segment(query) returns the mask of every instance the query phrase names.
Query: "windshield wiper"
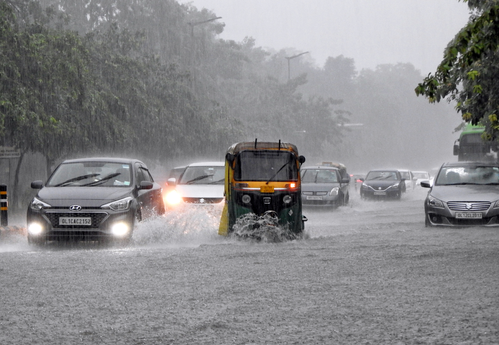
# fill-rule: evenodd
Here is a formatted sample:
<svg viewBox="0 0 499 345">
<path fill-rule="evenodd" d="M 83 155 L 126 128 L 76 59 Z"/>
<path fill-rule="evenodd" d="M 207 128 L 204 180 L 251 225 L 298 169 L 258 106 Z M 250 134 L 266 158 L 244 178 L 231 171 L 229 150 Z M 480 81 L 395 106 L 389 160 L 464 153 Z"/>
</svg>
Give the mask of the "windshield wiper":
<svg viewBox="0 0 499 345">
<path fill-rule="evenodd" d="M 210 184 L 217 184 L 221 182 L 224 182 L 225 180 L 225 178 L 221 178 L 223 179 L 216 180 L 209 183 Z"/>
<path fill-rule="evenodd" d="M 95 177 L 99 175 L 101 175 L 97 173 L 93 173 L 95 174 L 89 174 L 83 175 L 69 179 L 63 182 L 56 185 L 55 186 L 55 187 L 59 187 L 69 185 L 70 183 L 82 180 L 89 178 Z"/>
<path fill-rule="evenodd" d="M 280 166 L 282 167 L 278 169 L 276 173 L 269 178 L 270 179 L 266 181 L 266 184 L 268 184 L 272 179 L 276 177 L 279 172 L 289 164 L 287 163 L 286 163 L 282 166 Z"/>
<path fill-rule="evenodd" d="M 97 181 L 95 181 L 82 185 L 83 186 L 94 186 L 102 184 L 107 181 L 116 176 L 121 175 L 121 173 L 114 173 L 110 174 Z"/>
<path fill-rule="evenodd" d="M 206 178 L 211 176 L 213 175 L 203 175 L 201 176 L 200 176 L 186 182 L 185 184 L 190 184 L 192 183 Z"/>
</svg>

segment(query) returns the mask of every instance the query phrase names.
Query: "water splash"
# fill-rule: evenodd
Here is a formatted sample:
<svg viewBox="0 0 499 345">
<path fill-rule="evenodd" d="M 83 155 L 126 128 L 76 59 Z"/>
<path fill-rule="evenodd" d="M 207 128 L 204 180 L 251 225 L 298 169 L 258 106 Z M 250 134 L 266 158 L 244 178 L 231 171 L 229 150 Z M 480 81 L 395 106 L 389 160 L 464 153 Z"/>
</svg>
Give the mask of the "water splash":
<svg viewBox="0 0 499 345">
<path fill-rule="evenodd" d="M 273 243 L 294 240 L 299 238 L 300 236 L 290 231 L 287 225 L 283 226 L 278 224 L 278 217 L 275 211 L 267 211 L 261 216 L 251 213 L 246 214 L 238 218 L 235 225 L 233 227 L 233 236 L 240 239 L 247 239 L 257 241 Z"/>
</svg>

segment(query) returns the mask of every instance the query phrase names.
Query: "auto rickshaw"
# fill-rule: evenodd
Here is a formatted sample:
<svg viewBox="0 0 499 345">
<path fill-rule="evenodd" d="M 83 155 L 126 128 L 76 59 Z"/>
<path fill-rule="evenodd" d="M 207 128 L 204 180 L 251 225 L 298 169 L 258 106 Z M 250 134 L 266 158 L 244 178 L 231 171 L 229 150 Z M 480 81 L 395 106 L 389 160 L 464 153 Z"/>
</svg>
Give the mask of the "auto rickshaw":
<svg viewBox="0 0 499 345">
<path fill-rule="evenodd" d="M 302 214 L 300 165 L 305 162 L 305 157 L 299 155 L 296 145 L 280 142 L 255 142 L 242 142 L 234 144 L 228 149 L 225 159 L 225 203 L 219 229 L 219 235 L 226 236 L 231 235 L 234 230 L 234 226 L 238 220 L 250 214 L 260 216 L 270 213 L 274 214 L 279 227 L 285 228 L 294 235 L 300 236 L 304 229 L 304 223 L 306 219 Z"/>
</svg>

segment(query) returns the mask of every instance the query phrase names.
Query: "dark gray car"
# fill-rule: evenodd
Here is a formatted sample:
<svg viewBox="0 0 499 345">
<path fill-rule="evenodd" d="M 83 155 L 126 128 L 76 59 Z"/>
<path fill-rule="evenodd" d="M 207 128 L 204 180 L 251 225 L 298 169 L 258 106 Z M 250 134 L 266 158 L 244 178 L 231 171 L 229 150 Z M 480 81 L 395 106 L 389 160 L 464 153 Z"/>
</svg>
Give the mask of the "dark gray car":
<svg viewBox="0 0 499 345">
<path fill-rule="evenodd" d="M 44 185 L 42 181 L 33 181 L 30 186 L 35 189 L 40 189 L 28 207 L 27 214 L 28 239 L 30 243 L 40 244 L 54 240 L 96 240 L 105 241 L 114 240 L 122 242 L 130 241 L 136 221 L 155 214 L 163 214 L 165 210 L 160 185 L 154 181 L 146 165 L 141 161 L 134 159 L 106 158 L 85 158 L 81 159 L 66 160 L 57 167 Z"/>
<path fill-rule="evenodd" d="M 456 162 L 454 163 L 446 163 L 442 165 L 432 186 L 429 181 L 421 181 L 421 187 L 430 188 L 424 204 L 425 214 L 425 226 L 499 226 L 499 162 Z"/>
<path fill-rule="evenodd" d="M 362 198 L 391 198 L 400 199 L 403 192 L 406 191 L 405 181 L 398 170 L 391 170 L 380 169 L 376 170 L 372 170 L 368 173 L 363 182 L 360 189 L 360 194 Z"/>
<path fill-rule="evenodd" d="M 302 206 L 339 206 L 348 204 L 349 200 L 349 183 L 350 179 L 346 177 L 342 177 L 338 168 L 323 166 L 309 166 L 300 168 L 302 182 L 301 186 L 302 198 Z"/>
</svg>

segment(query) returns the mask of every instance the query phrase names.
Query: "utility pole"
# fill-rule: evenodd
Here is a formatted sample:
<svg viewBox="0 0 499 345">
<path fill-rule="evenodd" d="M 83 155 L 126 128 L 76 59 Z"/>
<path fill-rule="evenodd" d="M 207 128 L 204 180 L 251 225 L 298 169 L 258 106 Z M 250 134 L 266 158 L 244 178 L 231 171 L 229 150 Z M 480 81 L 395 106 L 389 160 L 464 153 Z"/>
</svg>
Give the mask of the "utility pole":
<svg viewBox="0 0 499 345">
<path fill-rule="evenodd" d="M 290 57 L 284 57 L 287 59 L 288 65 L 288 82 L 290 79 L 290 60 L 296 58 L 305 54 L 309 53 L 308 50 L 307 52 L 303 52 Z"/>
</svg>

